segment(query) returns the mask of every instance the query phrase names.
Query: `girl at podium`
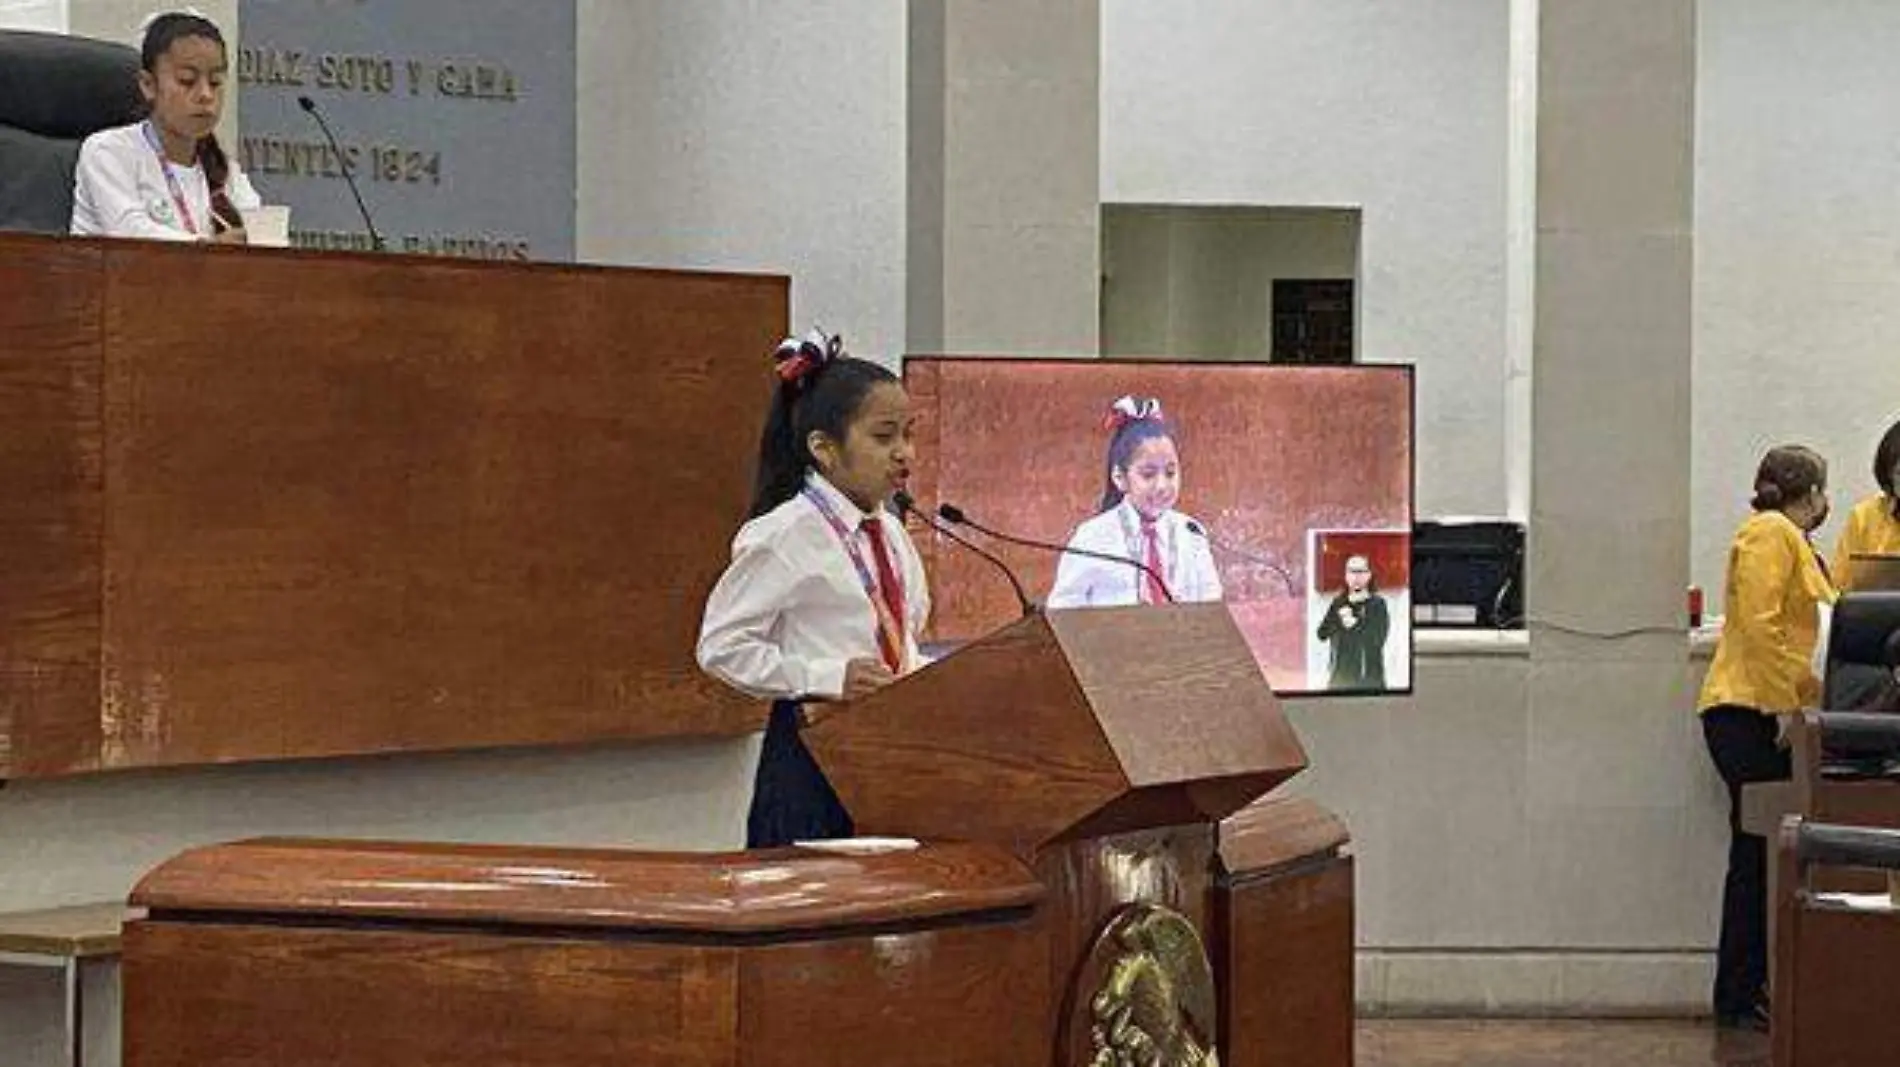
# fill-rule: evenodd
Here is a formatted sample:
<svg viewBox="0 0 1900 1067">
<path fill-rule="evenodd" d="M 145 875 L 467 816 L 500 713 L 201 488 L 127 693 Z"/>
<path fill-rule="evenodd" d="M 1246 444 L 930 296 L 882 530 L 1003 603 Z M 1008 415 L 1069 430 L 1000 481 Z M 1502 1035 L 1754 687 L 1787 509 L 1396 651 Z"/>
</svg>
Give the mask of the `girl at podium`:
<svg viewBox="0 0 1900 1067">
<path fill-rule="evenodd" d="M 150 112 L 142 122 L 97 132 L 83 142 L 76 169 L 71 233 L 181 241 L 245 242 L 241 211 L 258 208 L 262 202 L 241 170 L 226 156 L 214 133 L 222 111 L 228 66 L 224 39 L 215 24 L 195 14 L 169 13 L 154 17 L 143 32 L 139 86 Z"/>
<path fill-rule="evenodd" d="M 1873 463 L 1875 479 L 1881 491 L 1858 502 L 1849 513 L 1845 527 L 1838 540 L 1834 560 L 1834 571 L 1841 592 L 1853 591 L 1861 582 L 1855 571 L 1853 556 L 1859 555 L 1883 555 L 1900 556 L 1900 473 L 1900 421 L 1888 428 L 1877 446 Z"/>
<path fill-rule="evenodd" d="M 1792 768 L 1785 738 L 1786 717 L 1818 703 L 1821 687 L 1812 665 L 1819 632 L 1821 606 L 1836 598 L 1826 570 L 1808 539 L 1829 515 L 1826 462 L 1816 453 L 1799 445 L 1771 449 L 1759 463 L 1751 505 L 1755 513 L 1742 524 L 1731 545 L 1727 567 L 1724 626 L 1697 705 L 1710 756 L 1729 791 L 1731 835 L 1713 997 L 1714 1010 L 1719 1025 L 1766 1028 L 1767 945 L 1766 841 L 1741 830 L 1740 803 L 1743 784 L 1788 779 Z"/>
<path fill-rule="evenodd" d="M 895 375 L 880 365 L 846 356 L 839 338 L 816 335 L 784 341 L 775 354 L 779 384 L 763 433 L 751 518 L 734 539 L 731 562 L 707 602 L 697 649 L 698 663 L 711 675 L 751 696 L 773 701 L 747 822 L 748 848 L 777 847 L 801 840 L 851 836 L 851 819 L 799 736 L 802 701 L 861 698 L 922 664 L 917 638 L 931 606 L 922 563 L 901 522 L 886 509 L 887 502 L 908 480 L 912 457 L 910 401 Z"/>
<path fill-rule="evenodd" d="M 1077 526 L 1068 547 L 1144 563 L 1145 569 L 1068 552 L 1060 558 L 1054 584 L 1046 603 L 1051 608 L 1215 601 L 1222 599 L 1222 587 L 1205 531 L 1193 519 L 1175 510 L 1181 487 L 1181 463 L 1176 436 L 1157 399 L 1124 396 L 1113 403 L 1103 425 L 1109 431 L 1104 490 L 1098 514 Z"/>
</svg>

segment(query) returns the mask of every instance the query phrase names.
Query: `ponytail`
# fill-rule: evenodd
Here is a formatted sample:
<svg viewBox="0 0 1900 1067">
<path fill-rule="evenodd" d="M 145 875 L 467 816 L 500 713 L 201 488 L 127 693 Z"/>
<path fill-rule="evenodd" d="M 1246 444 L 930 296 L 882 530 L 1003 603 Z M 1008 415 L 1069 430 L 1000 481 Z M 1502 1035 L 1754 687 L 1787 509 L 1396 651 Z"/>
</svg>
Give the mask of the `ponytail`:
<svg viewBox="0 0 1900 1067">
<path fill-rule="evenodd" d="M 799 390 L 795 383 L 783 382 L 775 390 L 762 435 L 752 503 L 748 518 L 756 518 L 769 512 L 798 494 L 803 484 L 805 473 L 812 461 L 807 445 L 794 430 L 794 410 Z"/>
<path fill-rule="evenodd" d="M 241 229 L 244 225 L 242 216 L 230 199 L 228 185 L 231 169 L 230 161 L 214 132 L 201 139 L 198 145 L 197 156 L 210 190 L 210 200 L 214 225 L 221 230 Z"/>
<path fill-rule="evenodd" d="M 750 518 L 758 518 L 797 496 L 815 462 L 808 444 L 811 433 L 820 432 L 842 443 L 870 391 L 879 384 L 899 382 L 897 376 L 881 365 L 845 355 L 841 338 L 815 332 L 802 339 L 787 339 L 774 353 L 779 383 L 762 432 Z"/>
</svg>

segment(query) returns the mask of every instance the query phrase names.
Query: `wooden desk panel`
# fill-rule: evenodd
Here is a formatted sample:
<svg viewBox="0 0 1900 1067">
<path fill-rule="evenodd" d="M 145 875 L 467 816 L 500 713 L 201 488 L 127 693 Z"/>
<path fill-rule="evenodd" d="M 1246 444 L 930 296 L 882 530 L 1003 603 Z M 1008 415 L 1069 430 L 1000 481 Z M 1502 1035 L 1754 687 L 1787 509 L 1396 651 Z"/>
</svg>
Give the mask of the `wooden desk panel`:
<svg viewBox="0 0 1900 1067">
<path fill-rule="evenodd" d="M 691 657 L 700 608 L 746 505 L 772 346 L 786 326 L 787 282 L 778 278 L 0 237 L 0 322 L 11 348 L 0 376 L 1 579 L 9 592 L 0 623 L 0 777 L 47 776 L 126 767 L 725 733 L 757 728 L 761 711 L 702 677 Z"/>
<path fill-rule="evenodd" d="M 102 537 L 100 343 L 102 245 L 31 241 L 32 255 L 9 254 L 9 242 L 0 238 L 0 773 L 27 760 L 55 765 L 83 762 L 99 743 L 100 550 Z"/>
<path fill-rule="evenodd" d="M 1355 1002 L 1354 869 L 1352 858 L 1335 856 L 1268 874 L 1236 878 L 1222 888 L 1219 926 L 1226 946 L 1220 970 L 1223 993 L 1222 1036 L 1223 1062 L 1228 1067 L 1352 1067 Z"/>
<path fill-rule="evenodd" d="M 687 945 L 650 945 L 489 935 L 147 922 L 126 927 L 124 970 L 124 1060 L 131 1067 L 330 1067 L 461 1067 L 468 1064 L 507 1064 L 511 1067 L 566 1067 L 573 1064 L 646 1063 L 701 1067 L 730 1067 L 733 1062 L 737 962 L 730 950 Z"/>
<path fill-rule="evenodd" d="M 1006 923 L 894 934 L 843 941 L 803 942 L 754 949 L 740 957 L 740 1067 L 829 1067 L 847 1064 L 903 1064 L 907 1067 L 954 1067 L 967 1064 L 1037 1067 L 1050 1062 L 1049 1036 L 1040 1028 L 1044 1005 L 1051 1001 L 1044 940 L 1032 934 L 1026 920 Z"/>
<path fill-rule="evenodd" d="M 1040 919 L 1044 890 L 1023 865 L 995 846 L 953 843 L 858 857 L 795 849 L 723 854 L 279 840 L 210 847 L 180 856 L 148 876 L 134 893 L 152 912 L 125 929 L 124 964 L 126 1067 L 445 1067 L 464 1064 L 676 1064 L 724 1067 L 792 1067 L 885 1062 L 954 1067 L 1049 1063 L 1050 941 Z"/>
</svg>

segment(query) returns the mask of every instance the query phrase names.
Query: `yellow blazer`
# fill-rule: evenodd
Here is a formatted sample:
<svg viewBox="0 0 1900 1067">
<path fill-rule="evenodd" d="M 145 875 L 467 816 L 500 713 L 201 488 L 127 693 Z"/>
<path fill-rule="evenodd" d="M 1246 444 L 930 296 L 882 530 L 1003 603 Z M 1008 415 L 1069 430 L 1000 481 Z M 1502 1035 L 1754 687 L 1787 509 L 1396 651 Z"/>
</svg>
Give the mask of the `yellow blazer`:
<svg viewBox="0 0 1900 1067">
<path fill-rule="evenodd" d="M 1770 713 L 1787 713 L 1814 706 L 1820 698 L 1820 682 L 1810 665 L 1819 636 L 1819 605 L 1832 602 L 1836 595 L 1821 562 L 1799 528 L 1780 511 L 1762 511 L 1745 521 L 1733 540 L 1728 561 L 1724 623 L 1714 658 L 1701 691 L 1698 710 L 1721 705 L 1736 705 Z"/>
<path fill-rule="evenodd" d="M 1841 593 L 1855 589 L 1852 556 L 1856 554 L 1871 555 L 1900 554 L 1900 520 L 1893 515 L 1892 499 L 1882 493 L 1860 500 L 1850 511 L 1838 541 L 1833 561 L 1833 572 Z"/>
</svg>

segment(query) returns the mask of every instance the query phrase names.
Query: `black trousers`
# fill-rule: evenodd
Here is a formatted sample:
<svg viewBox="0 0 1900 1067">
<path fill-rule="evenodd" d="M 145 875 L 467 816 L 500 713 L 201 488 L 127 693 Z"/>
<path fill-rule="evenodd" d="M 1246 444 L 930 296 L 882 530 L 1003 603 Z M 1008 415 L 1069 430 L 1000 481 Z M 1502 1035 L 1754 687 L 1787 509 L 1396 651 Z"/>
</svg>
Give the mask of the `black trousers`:
<svg viewBox="0 0 1900 1067">
<path fill-rule="evenodd" d="M 788 846 L 798 841 L 853 837 L 853 822 L 823 772 L 800 738 L 799 704 L 781 700 L 773 705 L 755 778 L 755 785 L 747 822 L 747 848 L 772 848 Z"/>
<path fill-rule="evenodd" d="M 1717 1015 L 1746 1014 L 1765 995 L 1767 980 L 1767 840 L 1760 836 L 1744 833 L 1741 827 L 1741 791 L 1744 784 L 1788 779 L 1791 775 L 1791 755 L 1776 744 L 1776 719 L 1751 708 L 1718 705 L 1701 713 L 1704 736 L 1713 762 L 1729 790 L 1731 834 L 1712 1004 Z"/>
</svg>

